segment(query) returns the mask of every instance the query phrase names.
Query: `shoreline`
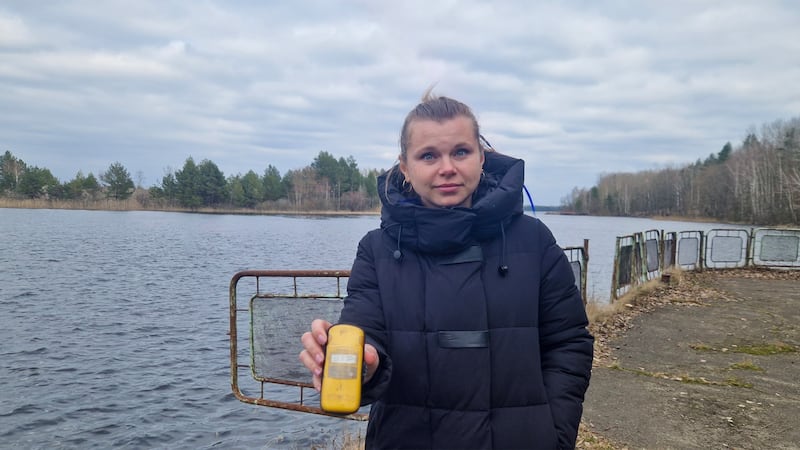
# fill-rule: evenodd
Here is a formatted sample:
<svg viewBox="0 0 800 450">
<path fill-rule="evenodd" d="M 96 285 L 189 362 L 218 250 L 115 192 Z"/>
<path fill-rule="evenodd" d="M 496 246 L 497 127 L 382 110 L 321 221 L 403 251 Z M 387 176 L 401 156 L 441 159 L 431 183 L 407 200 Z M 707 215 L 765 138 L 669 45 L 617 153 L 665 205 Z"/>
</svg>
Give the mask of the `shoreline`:
<svg viewBox="0 0 800 450">
<path fill-rule="evenodd" d="M 143 211 L 205 214 L 228 215 L 284 215 L 301 216 L 305 215 L 312 216 L 361 216 L 380 215 L 380 209 L 364 211 L 326 210 L 276 210 L 241 208 L 212 208 L 206 207 L 200 208 L 164 207 L 144 207 L 137 201 L 133 199 L 121 200 L 100 200 L 89 202 L 76 202 L 60 200 L 46 200 L 36 199 L 16 200 L 0 198 L 0 209 L 50 209 L 96 211 Z"/>
<path fill-rule="evenodd" d="M 336 210 L 299 210 L 295 209 L 283 210 L 243 208 L 215 208 L 205 207 L 201 208 L 165 207 L 146 207 L 134 198 L 123 200 L 106 199 L 89 201 L 73 200 L 15 199 L 0 197 L 0 209 L 53 209 L 103 211 L 144 211 L 231 215 L 259 215 L 314 216 L 362 216 L 381 215 L 380 208 L 362 211 Z M 658 221 L 670 221 L 704 223 L 717 223 L 757 228 L 765 226 L 783 228 L 797 228 L 799 224 L 756 225 L 744 222 L 726 221 L 714 218 L 685 216 L 617 216 L 582 214 L 550 210 L 538 212 L 548 215 L 601 217 L 618 217 L 648 219 Z"/>
<path fill-rule="evenodd" d="M 715 223 L 733 225 L 738 225 L 757 228 L 762 227 L 797 228 L 799 224 L 760 224 L 758 225 L 747 222 L 732 221 L 708 217 L 701 217 L 676 215 L 672 216 L 668 215 L 638 216 L 634 215 L 620 216 L 591 214 L 587 214 L 570 212 L 548 211 L 545 214 L 568 216 L 608 217 L 615 217 L 637 219 L 647 219 L 657 221 L 691 222 L 698 223 Z"/>
</svg>

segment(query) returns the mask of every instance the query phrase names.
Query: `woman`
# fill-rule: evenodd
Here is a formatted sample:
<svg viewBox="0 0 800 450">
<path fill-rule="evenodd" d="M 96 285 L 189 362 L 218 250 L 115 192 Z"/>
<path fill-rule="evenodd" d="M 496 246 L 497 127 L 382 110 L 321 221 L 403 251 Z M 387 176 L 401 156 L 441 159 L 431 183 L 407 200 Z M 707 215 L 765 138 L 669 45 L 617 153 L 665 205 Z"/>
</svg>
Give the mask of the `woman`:
<svg viewBox="0 0 800 450">
<path fill-rule="evenodd" d="M 483 148 L 477 121 L 468 106 L 450 98 L 428 95 L 409 113 L 401 130 L 399 164 L 377 179 L 382 203 L 381 228 L 370 232 L 360 241 L 339 322 L 360 326 L 366 333 L 365 362 L 367 367 L 361 404 L 372 404 L 366 448 L 574 448 L 591 369 L 593 338 L 586 329 L 587 317 L 568 261 L 549 230 L 537 219 L 523 214 L 522 193 L 524 162 Z M 311 371 L 315 387 L 319 390 L 329 321 L 315 320 L 302 338 L 301 362 Z"/>
</svg>

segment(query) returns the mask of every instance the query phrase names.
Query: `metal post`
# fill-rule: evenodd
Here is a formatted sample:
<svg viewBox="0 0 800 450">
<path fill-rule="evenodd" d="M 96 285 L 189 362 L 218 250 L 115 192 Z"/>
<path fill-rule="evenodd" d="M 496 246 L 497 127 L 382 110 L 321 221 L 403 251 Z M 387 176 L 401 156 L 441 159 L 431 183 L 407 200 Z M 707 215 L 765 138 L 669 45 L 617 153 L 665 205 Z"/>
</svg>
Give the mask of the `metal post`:
<svg viewBox="0 0 800 450">
<path fill-rule="evenodd" d="M 615 250 L 615 254 L 613 264 L 610 301 L 613 303 L 617 298 L 618 281 L 619 259 L 619 251 L 620 239 L 619 235 L 616 239 Z"/>
</svg>

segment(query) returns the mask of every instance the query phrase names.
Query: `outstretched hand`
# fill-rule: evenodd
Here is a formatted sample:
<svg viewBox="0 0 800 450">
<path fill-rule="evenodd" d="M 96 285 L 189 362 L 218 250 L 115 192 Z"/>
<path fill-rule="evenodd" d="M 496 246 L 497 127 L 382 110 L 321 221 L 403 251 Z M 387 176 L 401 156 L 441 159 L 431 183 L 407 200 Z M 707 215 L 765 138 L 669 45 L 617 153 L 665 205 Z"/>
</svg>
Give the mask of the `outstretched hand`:
<svg viewBox="0 0 800 450">
<path fill-rule="evenodd" d="M 299 353 L 299 359 L 307 369 L 311 372 L 314 388 L 319 392 L 321 388 L 321 382 L 325 357 L 325 348 L 328 338 L 328 331 L 332 325 L 329 321 L 317 319 L 311 323 L 311 331 L 304 333 L 301 338 L 304 349 Z M 365 344 L 364 349 L 364 362 L 367 368 L 366 374 L 363 383 L 368 382 L 377 370 L 379 366 L 379 357 L 376 349 L 371 344 Z"/>
</svg>

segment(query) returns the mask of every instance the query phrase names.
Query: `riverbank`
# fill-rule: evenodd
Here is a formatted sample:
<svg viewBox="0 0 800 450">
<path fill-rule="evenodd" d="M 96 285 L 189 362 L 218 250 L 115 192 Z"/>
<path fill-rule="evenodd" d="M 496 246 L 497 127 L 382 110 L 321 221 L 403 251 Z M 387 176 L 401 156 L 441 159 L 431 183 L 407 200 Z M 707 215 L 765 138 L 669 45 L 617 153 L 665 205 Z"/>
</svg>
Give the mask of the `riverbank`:
<svg viewBox="0 0 800 450">
<path fill-rule="evenodd" d="M 547 214 L 569 216 L 580 216 L 603 217 L 627 217 L 639 219 L 648 219 L 658 221 L 671 221 L 688 222 L 708 224 L 711 223 L 721 223 L 720 219 L 705 217 L 681 216 L 664 215 L 644 216 L 617 216 L 595 215 L 586 214 L 567 211 L 549 211 L 544 213 Z M 729 224 L 740 224 L 743 226 L 753 226 L 752 224 L 733 222 L 723 222 Z"/>
<path fill-rule="evenodd" d="M 591 330 L 596 339 L 596 353 L 591 385 L 585 403 L 584 422 L 577 448 L 588 449 L 668 448 L 794 448 L 800 440 L 800 388 L 796 382 L 800 341 L 800 313 L 796 307 L 800 298 L 800 271 L 762 270 L 728 270 L 681 273 L 668 284 L 651 285 L 649 289 L 617 302 L 618 311 L 592 323 Z"/>
<path fill-rule="evenodd" d="M 0 197 L 0 208 L 35 209 L 97 210 L 114 211 L 152 211 L 209 214 L 260 215 L 296 215 L 333 216 L 380 215 L 380 208 L 362 211 L 336 210 L 269 209 L 261 208 L 212 208 L 208 207 L 196 208 L 188 208 L 172 206 L 167 207 L 150 205 L 144 205 L 133 197 L 125 200 L 104 199 L 96 200 L 59 200 L 37 199 L 13 199 Z M 641 217 L 641 218 L 662 221 L 676 221 L 700 223 L 717 223 L 718 219 L 700 217 L 666 216 Z M 590 216 L 587 214 L 579 214 L 549 209 L 543 209 L 536 212 L 548 215 L 579 216 Z M 780 225 L 787 228 L 796 227 L 797 224 Z M 752 227 L 756 225 L 742 223 L 742 227 Z M 620 217 L 618 216 L 591 216 L 595 217 Z"/>
<path fill-rule="evenodd" d="M 0 197 L 0 208 L 31 209 L 97 210 L 102 211 L 149 211 L 212 214 L 253 215 L 300 215 L 333 216 L 380 215 L 380 209 L 364 211 L 322 210 L 278 209 L 238 208 L 211 208 L 207 207 L 197 208 L 143 206 L 140 202 L 132 198 L 124 200 L 105 199 L 99 200 L 57 200 L 35 199 L 12 199 Z"/>
</svg>

